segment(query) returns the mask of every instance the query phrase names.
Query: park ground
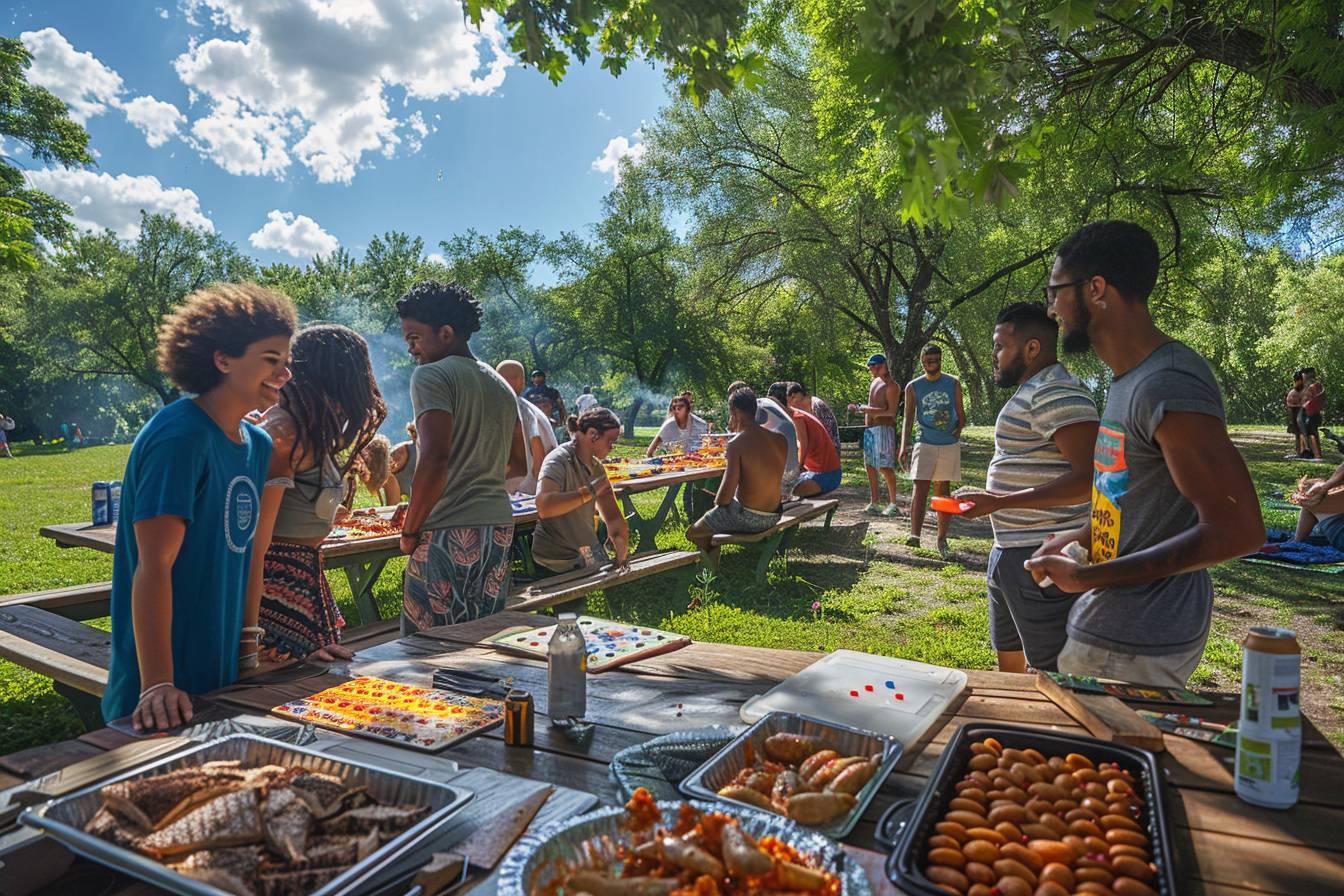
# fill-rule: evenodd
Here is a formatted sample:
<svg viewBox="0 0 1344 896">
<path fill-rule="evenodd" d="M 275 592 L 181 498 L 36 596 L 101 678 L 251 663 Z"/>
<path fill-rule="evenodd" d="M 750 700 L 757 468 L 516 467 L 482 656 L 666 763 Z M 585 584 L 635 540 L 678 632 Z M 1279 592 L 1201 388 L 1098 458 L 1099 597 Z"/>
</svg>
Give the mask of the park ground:
<svg viewBox="0 0 1344 896">
<path fill-rule="evenodd" d="M 700 640 L 806 650 L 854 649 L 961 668 L 993 668 L 994 658 L 988 639 L 983 570 L 991 543 L 988 521 L 956 521 L 952 531 L 953 560 L 943 562 L 934 551 L 906 548 L 907 520 L 862 515 L 868 489 L 859 457 L 846 452 L 842 505 L 829 532 L 805 527 L 786 562 L 776 559 L 763 586 L 753 582 L 754 561 L 726 551 L 719 576 L 689 586 L 665 576 L 588 600 L 588 612 L 674 630 Z M 1194 687 L 1236 691 L 1240 686 L 1241 639 L 1252 624 L 1271 624 L 1296 629 L 1302 648 L 1302 709 L 1339 749 L 1344 749 L 1344 577 L 1232 561 L 1214 569 L 1215 615 L 1204 659 L 1191 680 Z M 88 549 L 61 549 L 37 534 L 40 526 L 89 518 L 89 482 L 119 477 L 130 446 L 103 446 L 70 453 L 19 445 L 16 460 L 0 462 L 0 593 L 17 593 L 109 580 L 112 559 Z M 82 730 L 73 711 L 47 679 L 0 660 L 0 754 L 76 736 Z M 1264 428 L 1235 427 L 1232 435 L 1247 461 L 1261 498 L 1281 498 L 1301 474 L 1325 475 L 1330 466 L 1282 460 L 1287 444 L 1283 433 Z M 963 462 L 964 483 L 980 485 L 992 450 L 992 428 L 967 428 Z M 391 562 L 375 590 L 384 616 L 399 610 L 402 560 Z M 343 576 L 332 575 L 332 585 L 348 618 L 357 619 Z M 1265 507 L 1266 525 L 1290 528 L 1294 513 Z M 617 452 L 632 455 L 654 435 L 642 429 Z M 675 531 L 675 520 L 664 534 L 662 547 L 690 547 Z M 659 499 L 656 493 L 639 497 L 645 504 Z"/>
</svg>

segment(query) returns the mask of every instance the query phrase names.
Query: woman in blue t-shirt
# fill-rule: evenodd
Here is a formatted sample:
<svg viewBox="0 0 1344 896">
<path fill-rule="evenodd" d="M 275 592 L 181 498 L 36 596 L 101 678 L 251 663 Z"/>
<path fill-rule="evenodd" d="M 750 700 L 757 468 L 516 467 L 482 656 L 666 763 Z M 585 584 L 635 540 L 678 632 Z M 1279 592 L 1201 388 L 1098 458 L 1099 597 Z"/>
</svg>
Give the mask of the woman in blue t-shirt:
<svg viewBox="0 0 1344 896">
<path fill-rule="evenodd" d="M 123 476 L 121 516 L 116 536 L 111 603 L 112 659 L 101 711 L 108 721 L 130 714 L 137 730 L 175 727 L 192 718 L 189 694 L 209 692 L 236 680 L 241 654 L 255 657 L 260 630 L 243 631 L 244 599 L 250 554 L 271 447 L 270 437 L 243 418 L 251 411 L 275 404 L 288 378 L 289 343 L 297 324 L 294 307 L 287 297 L 253 284 L 214 284 L 190 295 L 161 325 L 158 344 L 158 366 L 181 391 L 195 394 L 163 407 L 138 433 Z"/>
</svg>

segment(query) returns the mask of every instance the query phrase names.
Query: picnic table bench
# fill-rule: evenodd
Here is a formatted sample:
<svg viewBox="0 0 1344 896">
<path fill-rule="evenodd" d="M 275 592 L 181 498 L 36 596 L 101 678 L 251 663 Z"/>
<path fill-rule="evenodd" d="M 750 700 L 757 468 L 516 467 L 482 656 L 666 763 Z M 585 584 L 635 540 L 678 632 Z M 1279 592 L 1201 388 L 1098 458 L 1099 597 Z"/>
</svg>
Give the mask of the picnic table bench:
<svg viewBox="0 0 1344 896">
<path fill-rule="evenodd" d="M 537 711 L 535 749 L 505 748 L 498 728 L 438 754 L 459 764 L 585 791 L 610 804 L 621 799 L 607 769 L 616 752 L 664 733 L 716 724 L 737 725 L 739 704 L 811 664 L 819 653 L 701 643 L 588 678 L 588 717 L 597 723 L 592 737 L 581 744 L 565 739 L 546 717 L 546 668 L 542 661 L 504 655 L 481 644 L 486 638 L 517 625 L 532 625 L 533 617 L 509 611 L 467 624 L 437 628 L 361 650 L 355 660 L 314 678 L 312 667 L 283 669 L 219 693 L 199 717 L 261 711 L 330 686 L 349 674 L 375 675 L 415 684 L 428 684 L 435 667 L 450 667 L 509 677 L 534 695 Z M 1339 893 L 1344 877 L 1344 759 L 1304 717 L 1301 802 L 1291 810 L 1271 811 L 1244 804 L 1232 794 L 1231 750 L 1172 736 L 1158 758 L 1164 774 L 1179 890 L 1181 896 L 1235 896 Z M 905 754 L 854 832 L 844 839 L 850 855 L 865 867 L 877 893 L 900 892 L 884 884 L 882 856 L 872 852 L 875 820 L 895 801 L 918 796 L 956 726 L 972 721 L 1021 723 L 1067 733 L 1086 734 L 1078 723 L 1036 689 L 1034 676 L 968 670 L 969 687 L 919 742 L 906 745 Z M 110 896 L 146 893 L 144 886 L 78 859 L 41 837 L 0 855 L 0 861 L 44 880 L 41 893 L 99 892 Z M 24 781 L 69 767 L 73 774 L 92 766 L 106 776 L 143 759 L 101 760 L 108 752 L 133 741 L 124 734 L 103 728 L 75 740 L 0 757 L 0 773 Z M 1200 713 L 1219 722 L 1237 716 L 1236 695 L 1219 695 L 1215 706 Z M 492 894 L 488 886 L 473 891 L 479 896 Z"/>
<path fill-rule="evenodd" d="M 506 608 L 517 611 L 531 611 L 549 608 L 580 599 L 591 593 L 626 585 L 653 575 L 689 567 L 700 562 L 702 556 L 696 551 L 683 551 L 669 550 L 630 555 L 626 567 L 619 569 L 604 567 L 597 569 L 584 569 L 541 579 L 513 591 L 506 600 Z"/>
<path fill-rule="evenodd" d="M 757 582 L 764 582 L 769 564 L 777 552 L 783 556 L 787 566 L 787 550 L 801 523 L 824 516 L 824 529 L 829 530 L 832 517 L 839 504 L 838 499 L 817 498 L 813 499 L 796 499 L 785 504 L 779 523 L 766 530 L 750 534 L 716 534 L 711 538 L 710 547 L 705 556 L 706 565 L 713 569 L 718 570 L 721 548 L 725 545 L 741 545 L 760 544 L 759 554 L 755 576 Z"/>
</svg>

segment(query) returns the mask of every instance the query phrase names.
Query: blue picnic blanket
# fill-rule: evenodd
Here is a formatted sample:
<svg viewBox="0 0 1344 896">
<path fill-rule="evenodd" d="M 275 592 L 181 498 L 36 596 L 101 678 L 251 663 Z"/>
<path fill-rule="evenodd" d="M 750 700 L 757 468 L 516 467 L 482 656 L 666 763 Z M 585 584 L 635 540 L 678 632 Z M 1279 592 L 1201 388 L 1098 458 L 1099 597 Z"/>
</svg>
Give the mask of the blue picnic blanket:
<svg viewBox="0 0 1344 896">
<path fill-rule="evenodd" d="M 1267 548 L 1250 555 L 1246 559 L 1260 559 L 1298 565 L 1335 564 L 1344 563 L 1344 552 L 1326 544 L 1293 541 L 1288 533 L 1282 530 L 1271 529 L 1267 533 Z"/>
</svg>

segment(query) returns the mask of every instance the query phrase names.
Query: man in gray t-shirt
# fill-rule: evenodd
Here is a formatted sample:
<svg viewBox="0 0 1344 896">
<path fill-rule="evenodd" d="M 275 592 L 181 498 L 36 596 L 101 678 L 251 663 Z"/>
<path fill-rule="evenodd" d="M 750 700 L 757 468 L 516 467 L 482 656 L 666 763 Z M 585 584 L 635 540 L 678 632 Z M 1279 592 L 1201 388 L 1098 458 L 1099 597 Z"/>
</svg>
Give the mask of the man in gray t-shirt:
<svg viewBox="0 0 1344 896">
<path fill-rule="evenodd" d="M 1094 451 L 1091 511 L 1087 526 L 1049 538 L 1025 565 L 1038 582 L 1047 576 L 1065 592 L 1084 592 L 1070 613 L 1067 640 L 1057 659 L 1059 671 L 1161 686 L 1183 686 L 1200 661 L 1212 614 L 1212 587 L 1206 568 L 1253 551 L 1263 543 L 1264 531 L 1258 500 L 1245 464 L 1227 434 L 1219 390 L 1207 363 L 1194 351 L 1158 330 L 1149 313 L 1147 301 L 1156 283 L 1160 256 L 1154 238 L 1135 223 L 1103 220 L 1080 229 L 1060 246 L 1046 291 L 1047 304 L 1061 327 L 1065 352 L 1095 351 L 1114 373 Z M 1080 563 L 1063 553 L 1074 542 L 1088 550 L 1088 563 Z"/>
</svg>

